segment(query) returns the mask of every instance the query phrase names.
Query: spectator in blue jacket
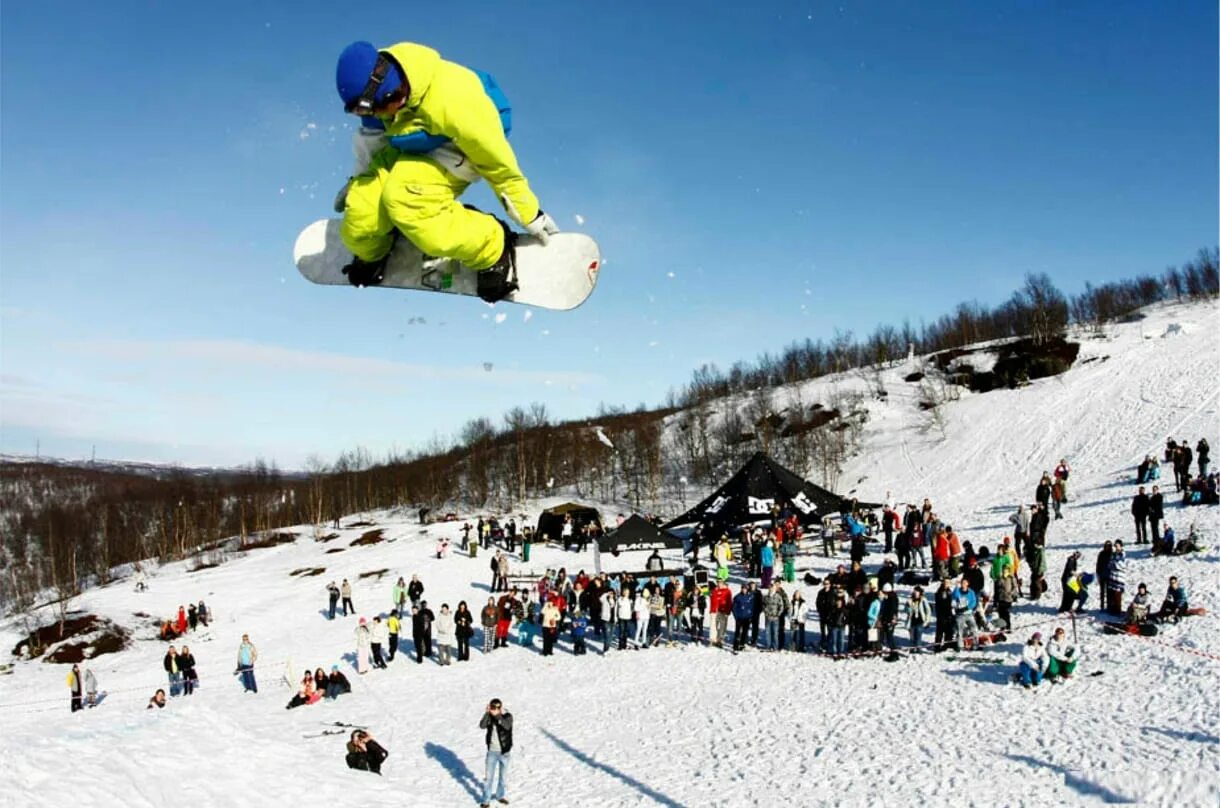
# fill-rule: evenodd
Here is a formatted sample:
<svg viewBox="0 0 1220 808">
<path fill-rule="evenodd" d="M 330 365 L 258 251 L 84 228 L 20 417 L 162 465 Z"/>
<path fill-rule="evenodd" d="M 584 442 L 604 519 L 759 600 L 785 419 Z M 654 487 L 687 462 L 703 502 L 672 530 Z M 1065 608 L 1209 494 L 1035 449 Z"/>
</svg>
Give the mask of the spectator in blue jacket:
<svg viewBox="0 0 1220 808">
<path fill-rule="evenodd" d="M 761 569 L 760 573 L 761 587 L 764 590 L 769 590 L 771 585 L 771 579 L 773 575 L 775 558 L 775 550 L 772 542 L 769 538 L 762 546 L 760 553 L 760 561 Z"/>
<path fill-rule="evenodd" d="M 880 617 L 882 604 L 882 600 L 879 596 L 873 598 L 868 606 L 866 615 L 868 635 L 867 635 L 869 651 L 879 652 L 881 644 L 880 639 Z"/>
<path fill-rule="evenodd" d="M 967 579 L 963 577 L 960 582 L 958 590 L 954 592 L 952 601 L 957 631 L 956 645 L 958 652 L 965 648 L 965 636 L 967 632 L 974 641 L 973 646 L 978 649 L 977 625 L 973 615 L 978 603 L 977 598 Z"/>
<path fill-rule="evenodd" d="M 732 608 L 735 624 L 733 648 L 734 652 L 742 650 L 747 633 L 747 627 L 753 617 L 754 607 L 752 594 L 747 587 L 743 587 L 733 599 Z"/>
<path fill-rule="evenodd" d="M 573 614 L 571 622 L 571 631 L 573 639 L 573 655 L 584 655 L 586 651 L 585 637 L 587 632 L 588 620 L 578 608 Z"/>
</svg>

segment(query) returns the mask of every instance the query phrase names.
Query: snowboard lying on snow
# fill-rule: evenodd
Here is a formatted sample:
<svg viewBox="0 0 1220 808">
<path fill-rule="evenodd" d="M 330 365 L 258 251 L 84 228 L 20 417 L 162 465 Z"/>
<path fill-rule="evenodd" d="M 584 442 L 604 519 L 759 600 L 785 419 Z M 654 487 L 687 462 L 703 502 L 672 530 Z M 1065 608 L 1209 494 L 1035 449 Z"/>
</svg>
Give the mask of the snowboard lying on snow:
<svg viewBox="0 0 1220 808">
<path fill-rule="evenodd" d="M 546 246 L 531 235 L 520 235 L 516 248 L 516 278 L 519 288 L 503 300 L 510 302 L 557 310 L 573 309 L 582 304 L 592 292 L 598 280 L 601 263 L 599 246 L 591 237 L 581 233 L 561 232 L 550 236 Z M 391 252 L 381 287 L 477 297 L 477 272 L 451 260 L 428 258 L 406 238 L 398 238 Z M 342 270 L 354 258 L 340 239 L 340 219 L 322 219 L 311 224 L 300 233 L 294 245 L 294 261 L 301 274 L 314 284 L 350 286 Z"/>
<path fill-rule="evenodd" d="M 1105 633 L 1112 634 L 1126 634 L 1151 637 L 1158 635 L 1158 627 L 1152 623 L 1131 623 L 1116 621 L 1101 621 L 1102 629 Z"/>
</svg>

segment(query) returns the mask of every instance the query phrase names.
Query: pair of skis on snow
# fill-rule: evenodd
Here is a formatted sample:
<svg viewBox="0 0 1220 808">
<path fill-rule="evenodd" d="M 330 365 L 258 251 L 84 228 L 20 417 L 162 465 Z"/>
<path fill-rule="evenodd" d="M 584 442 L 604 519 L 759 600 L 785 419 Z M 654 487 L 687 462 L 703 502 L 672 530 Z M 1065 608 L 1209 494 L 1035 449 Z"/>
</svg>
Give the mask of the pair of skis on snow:
<svg viewBox="0 0 1220 808">
<path fill-rule="evenodd" d="M 352 729 L 367 730 L 366 726 L 347 723 L 345 722 L 336 721 L 332 722 L 320 722 L 325 726 L 334 728 L 324 730 L 318 733 L 303 734 L 302 738 L 316 738 L 339 735 L 347 735 Z"/>
</svg>

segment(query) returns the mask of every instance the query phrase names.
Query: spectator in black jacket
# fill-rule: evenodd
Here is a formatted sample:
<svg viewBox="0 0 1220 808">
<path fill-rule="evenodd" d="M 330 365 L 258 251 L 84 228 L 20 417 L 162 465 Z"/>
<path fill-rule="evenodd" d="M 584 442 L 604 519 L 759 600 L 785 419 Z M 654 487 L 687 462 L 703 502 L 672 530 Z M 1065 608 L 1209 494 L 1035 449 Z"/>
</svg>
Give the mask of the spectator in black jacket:
<svg viewBox="0 0 1220 808">
<path fill-rule="evenodd" d="M 432 657 L 432 625 L 435 618 L 434 614 L 427 606 L 426 601 L 422 601 L 413 610 L 412 622 L 413 640 L 416 653 L 417 664 L 421 664 L 424 657 Z"/>
<path fill-rule="evenodd" d="M 500 699 L 492 699 L 479 723 L 479 727 L 485 730 L 486 758 L 486 771 L 481 808 L 488 808 L 493 798 L 506 805 L 506 777 L 513 745 L 513 715 L 503 709 Z"/>
<path fill-rule="evenodd" d="M 367 771 L 380 775 L 382 764 L 389 754 L 368 732 L 361 730 L 354 730 L 347 745 L 346 761 L 349 768 Z"/>
<path fill-rule="evenodd" d="M 761 589 L 751 583 L 750 587 L 753 609 L 749 625 L 750 633 L 748 641 L 749 646 L 757 646 L 761 620 L 764 613 L 764 597 Z"/>
<path fill-rule="evenodd" d="M 818 615 L 819 625 L 819 647 L 823 653 L 830 653 L 830 642 L 829 633 L 831 616 L 834 606 L 834 592 L 831 586 L 831 581 L 828 575 L 822 582 L 822 587 L 815 596 L 815 608 Z"/>
<path fill-rule="evenodd" d="M 1114 552 L 1114 546 L 1112 541 L 1106 541 L 1102 549 L 1098 554 L 1096 564 L 1096 579 L 1099 586 L 1099 590 L 1102 594 L 1102 601 L 1101 608 L 1106 608 L 1106 601 L 1107 597 L 1110 562 Z"/>
<path fill-rule="evenodd" d="M 1150 510 L 1150 500 L 1145 491 L 1144 486 L 1140 486 L 1132 502 L 1131 511 L 1135 522 L 1136 534 L 1136 544 L 1148 543 L 1147 530 L 1147 522 Z"/>
<path fill-rule="evenodd" d="M 937 652 L 944 650 L 953 641 L 955 634 L 955 617 L 953 607 L 953 588 L 948 578 L 942 579 L 934 597 L 934 610 L 936 625 L 936 630 L 933 650 Z"/>
<path fill-rule="evenodd" d="M 1148 499 L 1148 519 L 1151 529 L 1152 541 L 1155 545 L 1161 541 L 1160 530 L 1160 523 L 1164 518 L 1164 509 L 1163 496 L 1159 490 L 1159 486 L 1155 485 L 1152 488 L 1152 493 Z"/>
</svg>

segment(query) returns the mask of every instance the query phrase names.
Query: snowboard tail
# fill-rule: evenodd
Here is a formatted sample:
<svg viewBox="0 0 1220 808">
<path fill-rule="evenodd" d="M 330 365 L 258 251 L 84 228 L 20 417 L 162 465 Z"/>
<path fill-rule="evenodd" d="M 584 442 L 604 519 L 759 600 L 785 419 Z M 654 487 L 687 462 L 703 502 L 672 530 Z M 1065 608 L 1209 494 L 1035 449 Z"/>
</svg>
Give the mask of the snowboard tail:
<svg viewBox="0 0 1220 808">
<path fill-rule="evenodd" d="M 516 250 L 516 279 L 519 288 L 503 300 L 509 302 L 557 310 L 569 310 L 581 305 L 593 291 L 600 273 L 601 259 L 598 243 L 585 234 L 565 232 L 551 235 L 545 246 L 535 236 L 519 235 Z M 388 258 L 381 287 L 477 297 L 477 271 L 448 259 L 437 259 L 426 256 L 406 238 L 398 238 Z M 351 285 L 341 270 L 354 258 L 340 239 L 340 219 L 324 219 L 313 222 L 300 233 L 294 245 L 294 261 L 301 274 L 312 283 L 327 285 Z"/>
</svg>

